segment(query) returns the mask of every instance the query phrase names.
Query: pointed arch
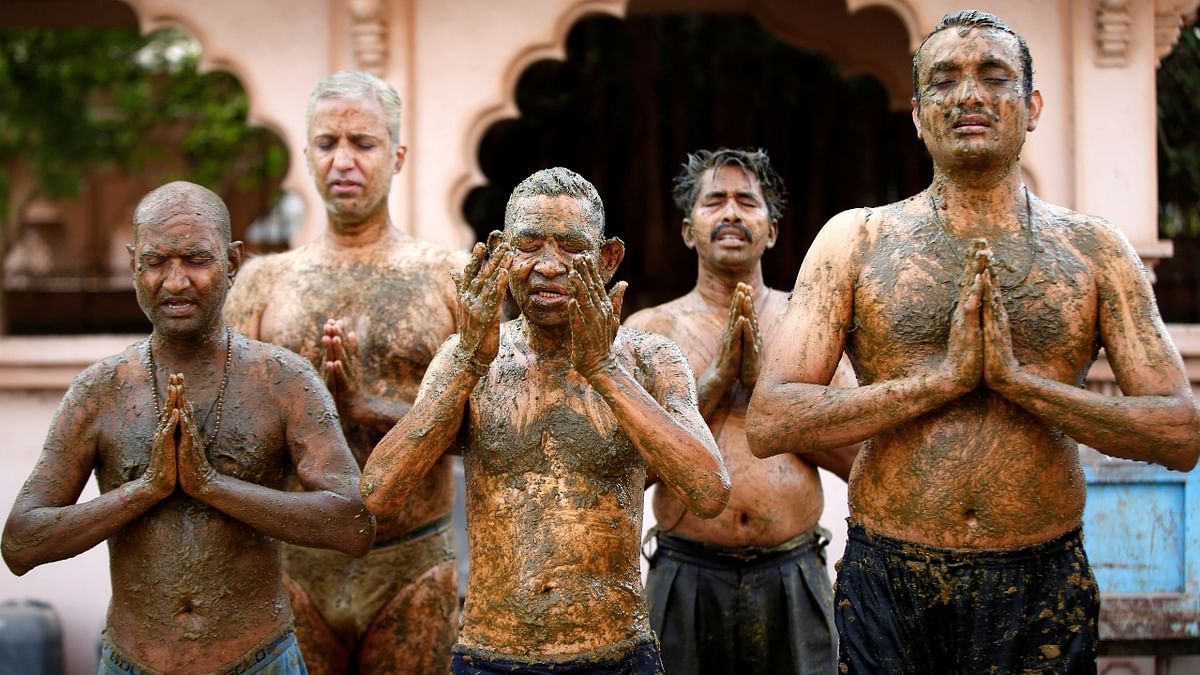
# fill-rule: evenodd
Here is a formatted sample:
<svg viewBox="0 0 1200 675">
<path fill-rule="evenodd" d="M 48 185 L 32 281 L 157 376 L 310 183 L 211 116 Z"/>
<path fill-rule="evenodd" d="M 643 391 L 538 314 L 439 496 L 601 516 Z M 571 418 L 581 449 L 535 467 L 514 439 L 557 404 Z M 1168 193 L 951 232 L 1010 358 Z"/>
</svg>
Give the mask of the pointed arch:
<svg viewBox="0 0 1200 675">
<path fill-rule="evenodd" d="M 625 18 L 628 0 L 578 0 L 568 5 L 560 14 L 543 40 L 528 44 L 510 58 L 502 79 L 503 99 L 486 105 L 471 116 L 461 147 L 461 162 L 462 170 L 449 191 L 447 208 L 449 213 L 460 214 L 462 204 L 470 191 L 488 183 L 478 161 L 478 149 L 488 129 L 501 120 L 519 117 L 520 113 L 515 101 L 517 84 L 524 71 L 537 61 L 550 60 L 564 61 L 566 57 L 566 39 L 573 26 L 582 19 L 591 15 L 608 15 L 618 18 Z"/>
</svg>

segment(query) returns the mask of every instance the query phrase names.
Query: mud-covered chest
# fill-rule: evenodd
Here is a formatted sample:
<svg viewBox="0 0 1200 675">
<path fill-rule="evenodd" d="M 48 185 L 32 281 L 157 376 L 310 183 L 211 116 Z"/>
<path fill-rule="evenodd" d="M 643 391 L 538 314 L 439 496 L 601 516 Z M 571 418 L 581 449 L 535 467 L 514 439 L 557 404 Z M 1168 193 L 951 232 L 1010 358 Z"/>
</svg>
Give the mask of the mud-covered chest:
<svg viewBox="0 0 1200 675">
<path fill-rule="evenodd" d="M 642 463 L 642 459 L 605 400 L 577 373 L 555 377 L 517 367 L 506 373 L 501 365 L 499 374 L 481 383 L 473 393 L 470 402 L 469 429 L 470 440 L 464 460 L 489 473 L 524 473 L 579 474 L 620 478 Z"/>
</svg>

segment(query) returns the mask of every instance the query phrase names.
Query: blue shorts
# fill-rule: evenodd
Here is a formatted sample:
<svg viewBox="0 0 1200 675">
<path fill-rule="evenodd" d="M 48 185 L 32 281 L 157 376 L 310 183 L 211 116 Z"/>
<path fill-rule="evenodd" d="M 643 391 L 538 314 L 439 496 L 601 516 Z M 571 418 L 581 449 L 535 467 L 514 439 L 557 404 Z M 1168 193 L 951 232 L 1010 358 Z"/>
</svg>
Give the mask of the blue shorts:
<svg viewBox="0 0 1200 675">
<path fill-rule="evenodd" d="M 215 675 L 309 675 L 291 624 L 285 624 L 280 630 L 269 636 L 235 662 L 214 671 Z M 106 636 L 102 636 L 100 660 L 97 675 L 163 675 L 157 671 L 135 662 L 117 648 Z"/>
</svg>

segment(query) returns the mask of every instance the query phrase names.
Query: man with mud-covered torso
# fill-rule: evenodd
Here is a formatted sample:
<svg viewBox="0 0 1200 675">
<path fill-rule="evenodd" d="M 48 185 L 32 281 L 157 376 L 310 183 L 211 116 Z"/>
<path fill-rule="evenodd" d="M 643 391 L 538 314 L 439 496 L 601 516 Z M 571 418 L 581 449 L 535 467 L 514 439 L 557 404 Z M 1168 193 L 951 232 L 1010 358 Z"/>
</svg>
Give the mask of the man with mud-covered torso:
<svg viewBox="0 0 1200 675">
<path fill-rule="evenodd" d="M 350 556 L 366 554 L 374 535 L 373 520 L 358 496 L 358 470 L 338 426 L 335 407 L 312 367 L 296 355 L 230 331 L 219 314 L 241 258 L 241 242 L 230 242 L 229 213 L 217 195 L 197 185 L 172 182 L 148 194 L 135 210 L 131 262 L 138 302 L 154 327 L 150 337 L 88 368 L 75 380 L 55 415 L 40 459 L 17 499 L 4 531 L 3 555 L 11 570 L 20 575 L 40 564 L 74 556 L 107 539 L 109 545 L 112 595 L 101 653 L 99 675 L 228 672 L 286 675 L 306 672 L 291 625 L 292 614 L 281 576 L 279 541 L 336 549 Z M 90 472 L 95 471 L 101 495 L 86 503 L 76 503 Z"/>
<path fill-rule="evenodd" d="M 455 330 L 455 290 L 450 274 L 465 265 L 466 254 L 404 236 L 389 220 L 388 196 L 392 180 L 402 165 L 407 148 L 399 143 L 400 100 L 391 86 L 365 73 L 340 72 L 318 84 L 309 101 L 307 160 L 328 215 L 328 228 L 317 240 L 286 253 L 253 259 L 246 266 L 225 310 L 230 322 L 250 336 L 288 348 L 315 364 L 336 402 L 347 439 L 359 465 L 412 402 L 425 369 L 440 344 Z M 428 473 L 413 498 L 379 512 L 376 545 L 367 557 L 355 560 L 334 552 L 287 546 L 283 563 L 297 615 L 297 630 L 313 675 L 340 675 L 344 673 L 442 673 L 455 637 L 458 596 L 450 517 L 453 500 L 452 466 L 448 457 Z"/>
<path fill-rule="evenodd" d="M 651 471 L 699 517 L 715 517 L 729 497 L 728 477 L 712 437 L 698 411 L 692 373 L 679 349 L 666 339 L 618 325 L 624 282 L 605 292 L 625 249 L 618 239 L 605 240 L 603 206 L 593 186 L 575 173 L 558 168 L 540 171 L 518 185 L 507 204 L 504 233 L 493 233 L 486 247 L 478 243 L 459 284 L 459 333 L 444 344 L 429 368 L 413 408 L 375 449 L 365 468 L 364 497 L 369 508 L 382 511 L 410 498 L 424 474 L 449 448 L 461 448 L 466 474 L 467 521 L 472 560 L 464 617 L 451 668 L 457 673 L 544 672 L 598 673 L 659 673 L 662 667 L 647 615 L 638 561 L 644 483 Z M 500 310 L 507 287 L 522 316 L 501 325 Z"/>
<path fill-rule="evenodd" d="M 750 406 L 751 447 L 761 457 L 803 446 L 815 451 L 869 438 L 850 479 L 851 538 L 839 572 L 835 602 L 842 673 L 1096 672 L 1098 594 L 1082 545 L 1080 528 L 1086 490 L 1076 442 L 1112 455 L 1189 471 L 1197 461 L 1200 425 L 1182 362 L 1164 327 L 1139 258 L 1119 230 L 1101 219 L 1045 203 L 1024 187 L 1018 161 L 1025 134 L 1035 128 L 1043 104 L 1032 85 L 1032 63 L 1023 39 L 993 15 L 968 10 L 945 16 L 914 56 L 913 122 L 935 161 L 931 188 L 898 204 L 841 213 L 824 226 L 801 268 L 782 330 L 794 335 L 769 358 Z M 1104 348 L 1124 397 L 1103 396 L 1081 386 L 1100 346 Z M 846 390 L 827 386 L 844 346 L 854 365 L 861 387 Z"/>
<path fill-rule="evenodd" d="M 717 441 L 734 485 L 729 504 L 718 517 L 704 520 L 689 513 L 685 503 L 669 490 L 655 490 L 656 545 L 646 583 L 652 625 L 661 642 L 664 665 L 668 673 L 834 673 L 836 659 L 836 634 L 833 623 L 832 592 L 823 552 L 829 536 L 817 523 L 825 505 L 817 465 L 847 478 L 857 448 L 805 455 L 785 454 L 762 461 L 751 454 L 746 440 L 745 411 L 758 376 L 764 347 L 779 338 L 777 330 L 787 304 L 787 295 L 763 284 L 761 258 L 774 245 L 785 201 L 785 188 L 765 152 L 723 149 L 692 154 L 675 182 L 674 197 L 684 216 L 682 233 L 685 244 L 698 254 L 697 286 L 687 295 L 632 315 L 624 325 L 663 335 L 679 344 L 697 375 L 699 407 Z M 855 385 L 848 364 L 835 380 L 841 386 Z"/>
</svg>

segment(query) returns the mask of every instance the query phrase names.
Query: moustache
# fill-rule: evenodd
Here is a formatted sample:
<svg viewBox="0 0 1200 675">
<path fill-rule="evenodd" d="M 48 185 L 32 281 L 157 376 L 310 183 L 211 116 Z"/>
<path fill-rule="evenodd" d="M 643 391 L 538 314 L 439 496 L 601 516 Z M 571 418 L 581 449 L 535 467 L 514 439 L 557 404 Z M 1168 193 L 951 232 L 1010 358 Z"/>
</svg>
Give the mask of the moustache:
<svg viewBox="0 0 1200 675">
<path fill-rule="evenodd" d="M 748 243 L 753 243 L 753 236 L 748 229 L 740 223 L 731 223 L 721 225 L 714 230 L 710 236 L 710 242 L 715 242 L 723 232 L 729 229 L 733 229 L 741 233 Z"/>
<path fill-rule="evenodd" d="M 999 122 L 999 115 L 995 111 L 982 107 L 972 109 L 962 108 L 953 108 L 947 112 L 947 117 L 952 124 L 956 123 L 964 117 L 969 115 L 973 115 L 985 117 L 991 123 Z"/>
</svg>

